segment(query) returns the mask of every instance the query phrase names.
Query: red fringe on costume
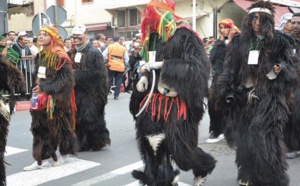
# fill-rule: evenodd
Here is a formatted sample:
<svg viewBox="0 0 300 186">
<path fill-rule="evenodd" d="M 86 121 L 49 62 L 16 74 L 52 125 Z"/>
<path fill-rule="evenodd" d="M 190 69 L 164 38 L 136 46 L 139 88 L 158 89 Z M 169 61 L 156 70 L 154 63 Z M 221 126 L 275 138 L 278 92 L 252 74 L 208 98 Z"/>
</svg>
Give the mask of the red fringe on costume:
<svg viewBox="0 0 300 186">
<path fill-rule="evenodd" d="M 187 108 L 185 102 L 181 100 L 178 96 L 174 97 L 169 97 L 159 93 L 154 93 L 150 101 L 147 105 L 146 107 L 146 111 L 150 111 L 148 110 L 151 109 L 151 118 L 154 121 L 160 121 L 162 118 L 164 121 L 168 121 L 171 110 L 171 108 L 172 110 L 174 103 L 177 108 L 177 120 L 181 119 L 186 120 L 187 116 Z M 144 105 L 149 95 L 149 93 L 143 100 L 140 104 L 140 109 Z M 163 116 L 163 118 L 160 117 Z M 156 112 L 157 109 L 157 114 Z M 151 104 L 151 108 L 150 107 Z"/>
</svg>

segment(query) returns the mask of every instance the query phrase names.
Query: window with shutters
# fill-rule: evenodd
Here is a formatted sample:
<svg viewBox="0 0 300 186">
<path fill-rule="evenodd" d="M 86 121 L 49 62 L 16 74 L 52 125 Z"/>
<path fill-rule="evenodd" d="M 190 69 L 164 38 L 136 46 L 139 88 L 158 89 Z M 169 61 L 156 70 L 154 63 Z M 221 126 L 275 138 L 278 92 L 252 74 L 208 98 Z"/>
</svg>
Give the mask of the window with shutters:
<svg viewBox="0 0 300 186">
<path fill-rule="evenodd" d="M 129 26 L 136 26 L 140 24 L 141 22 L 141 16 L 140 12 L 136 9 L 130 9 L 129 12 Z"/>
<path fill-rule="evenodd" d="M 120 10 L 122 11 L 118 11 L 117 16 L 118 27 L 125 27 L 125 10 Z"/>
</svg>

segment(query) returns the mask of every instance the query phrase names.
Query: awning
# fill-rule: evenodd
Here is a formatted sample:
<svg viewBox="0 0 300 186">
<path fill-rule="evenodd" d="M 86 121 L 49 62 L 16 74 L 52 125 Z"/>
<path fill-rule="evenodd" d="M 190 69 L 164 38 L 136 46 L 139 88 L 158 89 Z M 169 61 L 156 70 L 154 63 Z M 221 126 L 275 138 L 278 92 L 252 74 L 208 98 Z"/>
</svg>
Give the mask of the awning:
<svg viewBox="0 0 300 186">
<path fill-rule="evenodd" d="M 107 24 L 99 24 L 97 25 L 86 25 L 88 31 L 95 31 L 106 30 L 107 28 Z"/>
<path fill-rule="evenodd" d="M 289 11 L 288 7 L 284 7 L 276 5 L 273 5 L 275 9 L 275 15 L 274 19 L 275 21 L 275 25 L 278 26 L 280 25 L 280 19 L 282 15 L 286 13 L 290 13 L 290 9 Z M 247 8 L 251 6 L 254 3 L 246 0 L 233 0 L 238 6 L 247 12 L 248 11 Z"/>
</svg>

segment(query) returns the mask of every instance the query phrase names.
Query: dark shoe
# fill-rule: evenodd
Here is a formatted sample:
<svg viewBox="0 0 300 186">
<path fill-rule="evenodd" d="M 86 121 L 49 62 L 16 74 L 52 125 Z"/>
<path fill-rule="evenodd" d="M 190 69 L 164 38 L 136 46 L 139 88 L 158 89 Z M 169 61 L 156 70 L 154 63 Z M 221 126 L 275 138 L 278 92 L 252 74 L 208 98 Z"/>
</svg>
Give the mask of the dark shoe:
<svg viewBox="0 0 300 186">
<path fill-rule="evenodd" d="M 115 96 L 114 99 L 114 100 L 118 100 L 119 98 Z"/>
</svg>

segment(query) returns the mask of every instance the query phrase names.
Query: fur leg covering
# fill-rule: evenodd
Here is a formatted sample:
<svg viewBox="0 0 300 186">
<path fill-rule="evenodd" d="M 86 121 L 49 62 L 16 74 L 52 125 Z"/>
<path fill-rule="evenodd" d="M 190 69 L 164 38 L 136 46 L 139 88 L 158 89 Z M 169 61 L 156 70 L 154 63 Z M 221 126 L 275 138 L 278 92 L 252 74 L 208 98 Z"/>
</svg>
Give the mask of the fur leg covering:
<svg viewBox="0 0 300 186">
<path fill-rule="evenodd" d="M 76 95 L 77 109 L 78 107 L 76 118 L 77 123 L 76 124 L 76 133 L 79 147 L 79 151 L 98 151 L 105 146 L 110 143 L 109 132 L 106 127 L 106 123 L 104 117 L 104 109 L 105 103 L 100 100 L 94 100 L 86 97 L 85 93 L 79 93 Z"/>
<path fill-rule="evenodd" d="M 136 124 L 138 145 L 142 159 L 145 163 L 145 167 L 144 171 L 140 171 L 134 170 L 132 173 L 133 177 L 140 180 L 141 184 L 149 186 L 173 186 L 177 184 L 179 177 L 179 170 L 174 170 L 171 163 L 170 155 L 168 155 L 166 147 L 165 135 L 160 124 L 153 122 L 147 117 L 144 112 L 138 119 Z"/>
<path fill-rule="evenodd" d="M 201 148 L 197 147 L 198 143 L 198 124 L 181 120 L 177 120 L 173 117 L 170 117 L 170 122 L 165 126 L 167 127 L 166 132 L 166 139 L 167 143 L 168 151 L 172 156 L 172 157 L 180 169 L 186 171 L 192 169 L 195 177 L 199 176 L 204 177 L 211 173 L 215 167 L 216 161 L 210 154 L 204 152 Z"/>
<path fill-rule="evenodd" d="M 8 131 L 8 127 L 10 119 L 9 113 L 7 111 L 5 106 L 1 100 L 0 101 L 0 185 L 6 185 L 6 174 L 5 167 L 4 156 L 6 144 L 7 137 Z M 0 97 L 1 99 L 1 95 Z"/>
<path fill-rule="evenodd" d="M 282 131 L 285 124 L 287 122 L 288 110 L 287 106 L 283 100 L 270 96 L 266 96 L 261 100 L 245 108 L 239 122 L 240 126 L 238 130 L 237 150 L 236 157 L 236 162 L 239 169 L 239 174 L 238 179 L 247 180 L 251 186 L 264 186 L 268 185 L 277 186 L 287 186 L 289 182 L 288 176 L 286 175 L 287 165 L 285 154 L 285 145 L 283 141 Z"/>
<path fill-rule="evenodd" d="M 54 122 L 50 124 L 47 120 L 47 113 L 44 111 L 31 111 L 32 119 L 31 127 L 31 131 L 33 136 L 33 156 L 34 158 L 38 163 L 40 166 L 42 162 L 42 160 L 47 159 L 50 157 L 52 157 L 54 161 L 57 161 L 57 157 L 55 153 L 56 149 L 58 146 L 59 142 L 58 131 L 56 127 L 55 126 L 55 122 Z"/>
<path fill-rule="evenodd" d="M 286 144 L 289 151 L 299 151 L 300 149 L 300 86 L 298 86 L 295 92 L 294 98 L 293 105 L 292 113 L 290 118 L 289 121 L 284 129 L 284 136 L 285 144 Z"/>
<path fill-rule="evenodd" d="M 217 137 L 224 132 L 225 123 L 225 119 L 222 111 L 215 108 L 216 99 L 214 95 L 213 96 L 208 102 L 208 111 L 210 118 L 210 123 L 209 132 L 211 133 L 216 137 Z"/>
</svg>

